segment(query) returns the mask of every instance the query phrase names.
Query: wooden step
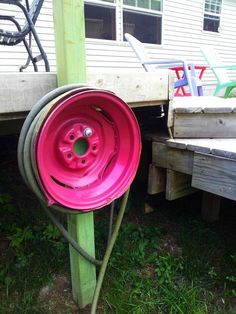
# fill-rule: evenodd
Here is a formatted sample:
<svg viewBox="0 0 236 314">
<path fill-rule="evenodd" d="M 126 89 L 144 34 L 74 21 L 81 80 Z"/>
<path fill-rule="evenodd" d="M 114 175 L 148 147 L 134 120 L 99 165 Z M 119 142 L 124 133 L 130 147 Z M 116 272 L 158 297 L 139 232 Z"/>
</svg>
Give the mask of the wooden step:
<svg viewBox="0 0 236 314">
<path fill-rule="evenodd" d="M 172 132 L 174 138 L 236 138 L 236 98 L 230 98 L 226 99 L 218 97 L 208 96 L 203 96 L 201 97 L 175 97 L 170 104 L 168 121 L 168 125 Z"/>
<path fill-rule="evenodd" d="M 234 139 L 171 139 L 164 142 L 152 142 L 152 165 L 161 168 L 169 169 L 173 171 L 188 175 L 192 177 L 189 187 L 195 188 L 234 200 L 236 200 L 236 138 Z M 187 191 L 186 184 L 184 186 L 185 192 Z M 177 182 L 180 184 L 180 180 L 174 180 Z"/>
</svg>

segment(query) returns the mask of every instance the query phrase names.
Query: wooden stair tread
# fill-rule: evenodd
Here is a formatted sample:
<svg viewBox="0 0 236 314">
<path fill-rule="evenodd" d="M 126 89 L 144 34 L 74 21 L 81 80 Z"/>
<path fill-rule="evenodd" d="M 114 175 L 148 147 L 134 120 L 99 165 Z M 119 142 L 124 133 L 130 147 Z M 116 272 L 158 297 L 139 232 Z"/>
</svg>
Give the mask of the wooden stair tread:
<svg viewBox="0 0 236 314">
<path fill-rule="evenodd" d="M 220 97 L 210 96 L 203 96 L 199 97 L 177 97 L 173 99 L 172 110 L 173 108 L 174 113 L 187 113 L 191 114 L 198 113 L 227 113 L 236 112 L 236 98 L 229 98 L 225 99 Z"/>
<path fill-rule="evenodd" d="M 191 151 L 196 151 L 202 153 L 210 154 L 221 157 L 224 157 L 236 160 L 236 138 L 231 139 L 229 138 L 223 138 L 211 139 L 207 138 L 209 139 L 170 139 L 166 142 L 167 146 L 174 148 L 183 149 L 185 149 Z"/>
</svg>

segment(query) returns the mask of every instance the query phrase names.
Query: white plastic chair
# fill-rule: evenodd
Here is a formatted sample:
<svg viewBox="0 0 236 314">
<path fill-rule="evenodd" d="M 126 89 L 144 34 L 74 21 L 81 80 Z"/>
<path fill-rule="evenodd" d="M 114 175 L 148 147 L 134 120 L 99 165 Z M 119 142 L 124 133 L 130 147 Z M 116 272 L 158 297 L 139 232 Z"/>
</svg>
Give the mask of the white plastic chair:
<svg viewBox="0 0 236 314">
<path fill-rule="evenodd" d="M 161 60 L 149 59 L 145 51 L 143 44 L 133 36 L 125 32 L 125 38 L 129 43 L 142 65 L 146 72 L 152 71 L 156 71 L 158 67 L 159 68 L 171 68 L 177 66 L 182 66 L 184 71 L 184 78 L 176 80 L 175 85 L 174 83 L 174 88 L 177 88 L 188 85 L 191 95 L 197 96 L 202 95 L 202 86 L 198 79 L 197 79 L 193 64 L 189 64 L 183 59 L 173 59 Z M 190 66 L 190 71 L 189 69 Z"/>
<path fill-rule="evenodd" d="M 200 49 L 205 59 L 208 63 L 214 74 L 218 82 L 215 90 L 214 93 L 215 97 L 218 94 L 221 89 L 225 88 L 224 97 L 225 98 L 229 97 L 230 93 L 232 89 L 236 88 L 236 80 L 231 80 L 228 75 L 227 70 L 236 70 L 236 64 L 223 64 L 215 49 L 211 47 L 207 46 L 201 46 Z"/>
</svg>

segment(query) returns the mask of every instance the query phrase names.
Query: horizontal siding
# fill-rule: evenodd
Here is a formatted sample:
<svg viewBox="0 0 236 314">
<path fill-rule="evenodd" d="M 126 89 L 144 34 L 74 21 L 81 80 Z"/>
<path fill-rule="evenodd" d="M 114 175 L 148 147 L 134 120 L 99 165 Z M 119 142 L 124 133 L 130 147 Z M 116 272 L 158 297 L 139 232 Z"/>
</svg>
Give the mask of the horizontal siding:
<svg viewBox="0 0 236 314">
<path fill-rule="evenodd" d="M 164 22 L 164 39 L 162 52 L 168 57 L 174 53 L 176 57 L 183 57 L 190 61 L 195 63 L 206 64 L 206 63 L 199 49 L 199 45 L 211 45 L 215 47 L 222 56 L 222 60 L 227 63 L 236 63 L 236 42 L 232 40 L 234 36 L 236 29 L 235 14 L 236 16 L 236 2 L 229 1 L 225 0 L 223 4 L 220 33 L 211 33 L 202 31 L 203 7 L 203 1 L 185 0 L 177 5 L 175 0 L 168 0 L 168 6 L 165 7 Z M 215 84 L 216 82 L 215 78 L 211 70 L 205 71 L 204 80 L 206 84 Z M 236 78 L 235 74 L 232 78 Z"/>
<path fill-rule="evenodd" d="M 200 51 L 198 46 L 206 44 L 216 47 L 224 62 L 231 63 L 236 63 L 236 41 L 234 40 L 236 31 L 236 1 L 230 0 L 224 0 L 222 14 L 220 33 L 211 33 L 202 31 L 203 7 L 203 0 L 184 0 L 180 1 L 172 0 L 164 0 L 163 23 L 163 41 L 162 45 L 153 45 L 149 44 L 145 45 L 150 58 L 160 59 L 169 58 L 185 58 L 190 62 L 201 64 L 206 64 Z M 86 45 L 87 65 L 88 71 L 102 71 L 107 72 L 115 70 L 120 71 L 143 71 L 134 53 L 126 42 L 86 39 Z M 36 25 L 38 34 L 47 54 L 52 71 L 56 71 L 56 67 L 54 37 L 52 11 L 52 0 L 45 0 L 45 1 Z M 19 65 L 23 64 L 27 56 L 23 45 L 20 44 L 16 47 L 12 47 L 0 46 L 0 72 L 11 72 L 18 71 Z M 207 70 L 204 79 L 204 84 L 211 85 L 216 83 L 215 78 L 211 70 Z M 13 14 L 17 12 L 10 11 L 10 6 L 7 6 L 7 14 Z M 43 66 L 39 66 L 39 70 L 44 70 Z M 26 71 L 33 71 L 32 66 Z M 36 48 L 34 44 L 33 48 L 36 53 Z M 0 6 L 0 12 L 2 12 L 2 6 Z M 118 11 L 118 16 L 122 13 Z M 236 77 L 233 73 L 232 78 Z M 117 26 L 121 28 L 122 24 Z"/>
<path fill-rule="evenodd" d="M 52 0 L 45 0 L 36 24 L 36 29 L 42 45 L 43 46 L 48 57 L 51 68 L 54 72 L 56 69 L 54 35 L 53 25 L 52 10 Z M 19 67 L 24 64 L 27 58 L 27 54 L 24 45 L 20 43 L 16 46 L 11 47 L 5 46 L 0 45 L 0 72 L 13 72 L 18 71 Z M 17 21 L 22 25 L 24 21 L 23 15 L 19 13 L 19 11 L 16 6 L 10 5 L 0 5 L 0 14 L 7 14 L 17 16 Z M 32 48 L 35 56 L 39 53 L 36 45 L 33 42 Z M 42 62 L 38 62 L 39 71 L 44 71 L 44 67 Z M 29 65 L 27 71 L 33 71 L 33 67 Z M 8 27 L 1 24 L 1 29 L 8 29 Z"/>
</svg>

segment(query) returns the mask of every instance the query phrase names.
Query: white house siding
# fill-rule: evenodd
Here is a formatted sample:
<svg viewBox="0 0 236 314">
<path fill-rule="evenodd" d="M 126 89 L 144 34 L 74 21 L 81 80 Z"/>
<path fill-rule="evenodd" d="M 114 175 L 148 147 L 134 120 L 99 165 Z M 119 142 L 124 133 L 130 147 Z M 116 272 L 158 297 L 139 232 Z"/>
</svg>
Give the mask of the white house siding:
<svg viewBox="0 0 236 314">
<path fill-rule="evenodd" d="M 199 64 L 206 64 L 199 50 L 199 46 L 203 44 L 209 44 L 216 47 L 225 62 L 230 63 L 236 63 L 236 44 L 235 40 L 236 26 L 236 0 L 223 0 L 221 19 L 221 25 L 219 33 L 202 32 L 203 14 L 203 0 L 164 0 L 162 41 L 162 45 L 153 45 L 149 44 L 145 45 L 151 58 L 185 58 L 190 61 Z M 86 45 L 87 65 L 88 71 L 143 71 L 134 54 L 126 42 L 86 39 Z M 42 10 L 36 25 L 39 36 L 47 54 L 52 71 L 56 71 L 52 10 L 52 0 L 45 0 Z M 19 65 L 24 63 L 26 57 L 25 48 L 21 45 L 13 47 L 0 46 L 0 71 L 14 72 L 18 70 Z M 204 84 L 215 84 L 215 78 L 211 71 L 207 69 L 204 79 Z M 33 71 L 31 66 L 28 71 Z M 41 65 L 40 70 L 44 70 Z"/>
<path fill-rule="evenodd" d="M 52 70 L 55 70 L 55 57 L 54 34 L 53 28 L 52 5 L 52 0 L 45 0 L 36 24 L 36 28 L 41 42 L 47 54 Z M 16 46 L 0 46 L 0 72 L 15 72 L 19 70 L 19 66 L 23 65 L 27 58 L 27 54 L 23 44 L 19 44 Z M 19 14 L 19 11 L 16 6 L 10 5 L 0 5 L 0 14 L 14 15 L 19 18 L 16 19 L 23 22 L 23 16 Z M 35 55 L 37 55 L 38 51 L 33 43 L 33 51 L 35 51 Z M 31 65 L 27 71 L 33 71 L 33 67 Z M 43 70 L 43 66 L 39 66 L 39 70 Z M 1 22 L 1 26 L 0 28 L 4 28 Z M 42 62 L 37 63 L 42 65 Z M 15 10 L 11 9 L 15 7 Z M 7 26 L 5 29 L 8 29 Z"/>
</svg>

